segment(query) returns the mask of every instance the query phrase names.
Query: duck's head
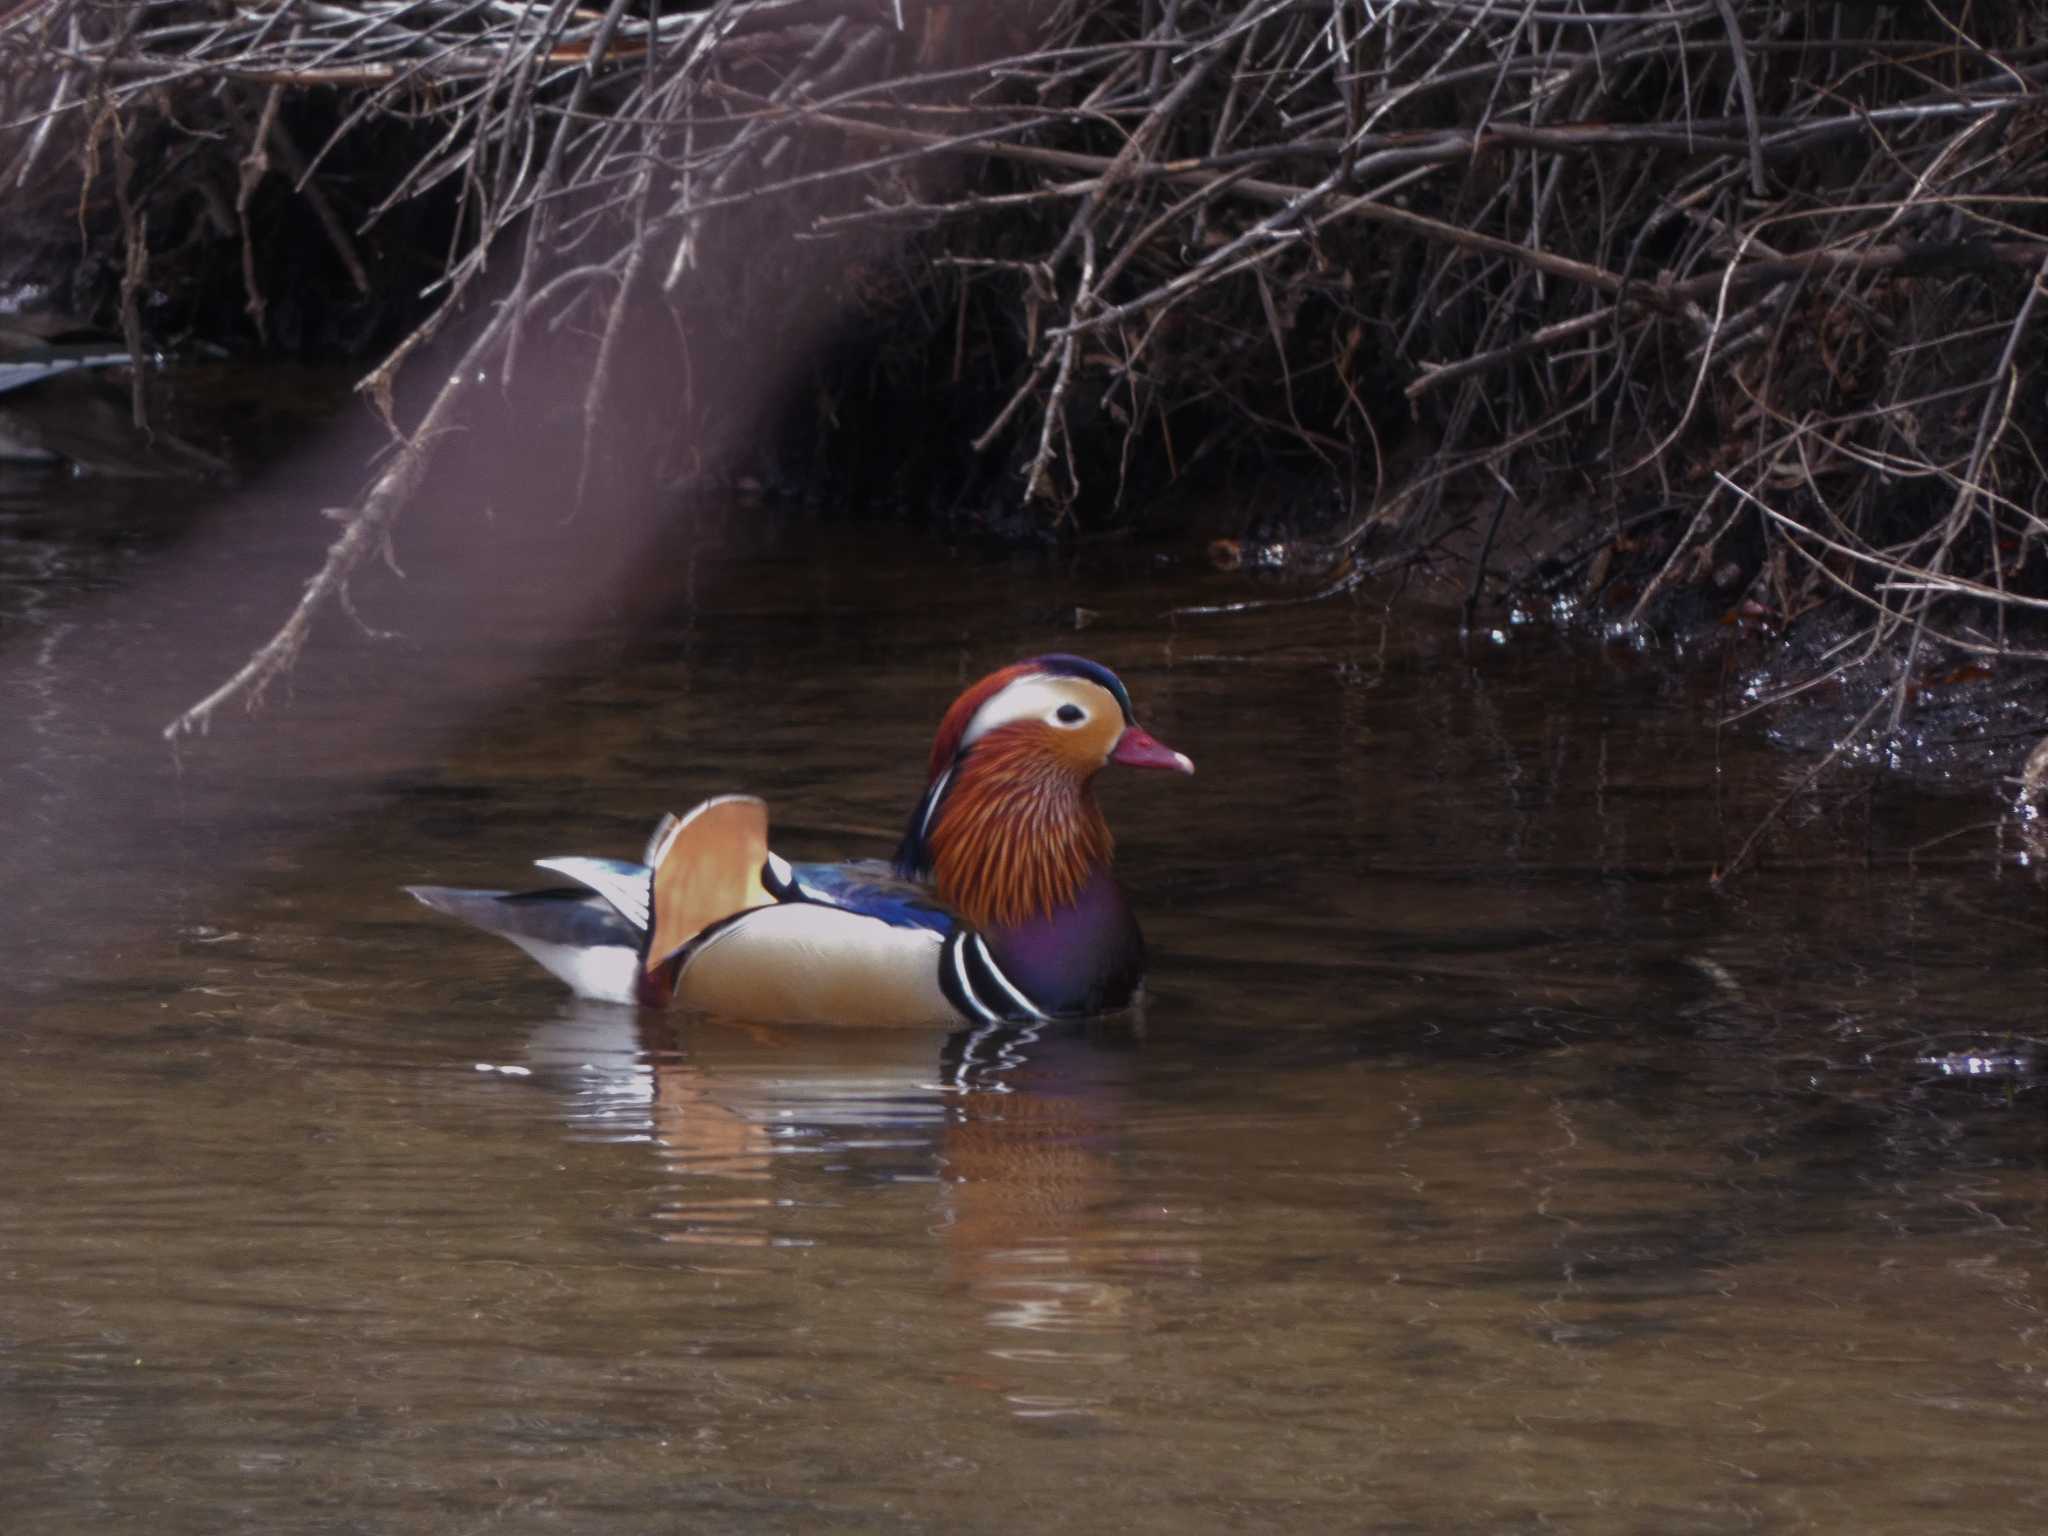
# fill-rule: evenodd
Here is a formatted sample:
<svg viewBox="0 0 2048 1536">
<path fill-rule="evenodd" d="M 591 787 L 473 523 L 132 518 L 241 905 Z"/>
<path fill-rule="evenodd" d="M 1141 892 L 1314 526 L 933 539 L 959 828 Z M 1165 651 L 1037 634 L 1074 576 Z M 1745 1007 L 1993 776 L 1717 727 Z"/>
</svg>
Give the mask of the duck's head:
<svg viewBox="0 0 2048 1536">
<path fill-rule="evenodd" d="M 927 788 L 914 813 L 895 862 L 905 877 L 932 879 L 940 896 L 978 928 L 1023 922 L 1069 903 L 1092 875 L 1108 865 L 1114 843 L 1090 790 L 1096 773 L 1109 764 L 1193 774 L 1192 760 L 1155 739 L 1135 722 L 1128 690 L 1109 669 L 1074 655 L 1054 654 L 1023 661 L 985 677 L 964 692 L 944 715 L 933 744 Z"/>
</svg>

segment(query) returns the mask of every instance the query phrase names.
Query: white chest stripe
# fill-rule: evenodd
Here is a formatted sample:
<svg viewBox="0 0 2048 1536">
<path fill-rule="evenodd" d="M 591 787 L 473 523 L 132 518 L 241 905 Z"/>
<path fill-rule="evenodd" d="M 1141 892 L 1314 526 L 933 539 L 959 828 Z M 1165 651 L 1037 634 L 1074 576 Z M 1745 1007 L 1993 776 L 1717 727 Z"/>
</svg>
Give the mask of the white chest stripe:
<svg viewBox="0 0 2048 1536">
<path fill-rule="evenodd" d="M 956 982 L 963 1000 L 988 1023 L 1001 1023 L 1000 1017 L 983 1002 L 974 991 L 967 976 L 963 951 L 964 945 L 957 943 L 951 946 L 951 962 Z"/>
<path fill-rule="evenodd" d="M 973 934 L 968 941 L 974 946 L 977 956 L 990 975 L 1019 1009 L 1035 1020 L 1048 1020 L 1050 1016 L 1041 1010 L 1001 972 L 979 934 Z"/>
</svg>

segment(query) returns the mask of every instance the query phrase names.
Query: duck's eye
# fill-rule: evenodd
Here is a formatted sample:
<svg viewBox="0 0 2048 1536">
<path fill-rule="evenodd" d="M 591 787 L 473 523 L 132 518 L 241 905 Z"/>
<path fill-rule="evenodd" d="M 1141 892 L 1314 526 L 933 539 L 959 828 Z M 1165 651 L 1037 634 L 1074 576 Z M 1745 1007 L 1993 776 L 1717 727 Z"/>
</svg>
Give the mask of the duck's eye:
<svg viewBox="0 0 2048 1536">
<path fill-rule="evenodd" d="M 1062 705 L 1056 712 L 1054 718 L 1060 725 L 1073 726 L 1078 725 L 1086 719 L 1086 712 L 1080 707 L 1071 703 Z"/>
</svg>

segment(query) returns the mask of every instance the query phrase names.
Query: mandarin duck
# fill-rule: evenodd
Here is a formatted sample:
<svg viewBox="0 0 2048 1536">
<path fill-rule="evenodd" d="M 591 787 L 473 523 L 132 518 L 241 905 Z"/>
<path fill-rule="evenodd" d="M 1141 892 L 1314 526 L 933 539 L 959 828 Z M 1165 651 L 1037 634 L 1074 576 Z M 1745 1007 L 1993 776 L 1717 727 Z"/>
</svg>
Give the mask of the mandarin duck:
<svg viewBox="0 0 2048 1536">
<path fill-rule="evenodd" d="M 893 859 L 793 865 L 768 849 L 766 804 L 750 795 L 721 795 L 657 826 L 642 862 L 570 856 L 536 861 L 576 885 L 522 893 L 408 886 L 420 902 L 509 940 L 584 997 L 614 1002 L 680 1006 L 746 1020 L 880 1025 L 1028 1023 L 1114 1011 L 1132 1002 L 1143 978 L 1144 948 L 1138 925 L 1111 868 L 1113 839 L 1091 789 L 1096 773 L 1109 763 L 1192 774 L 1193 763 L 1137 726 L 1126 687 L 1108 668 L 1072 655 L 1044 655 L 997 671 L 963 692 L 943 717 L 931 750 L 928 781 Z"/>
</svg>

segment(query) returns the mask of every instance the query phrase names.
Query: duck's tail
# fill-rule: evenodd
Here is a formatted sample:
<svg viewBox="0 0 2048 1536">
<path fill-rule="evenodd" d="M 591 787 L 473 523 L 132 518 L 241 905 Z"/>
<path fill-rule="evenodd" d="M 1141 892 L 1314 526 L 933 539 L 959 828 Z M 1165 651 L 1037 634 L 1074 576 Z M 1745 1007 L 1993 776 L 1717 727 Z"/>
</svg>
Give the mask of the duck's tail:
<svg viewBox="0 0 2048 1536">
<path fill-rule="evenodd" d="M 588 890 L 563 888 L 521 893 L 410 885 L 406 891 L 426 906 L 480 928 L 519 947 L 582 996 L 608 1001 L 630 1003 L 637 1000 L 641 933 L 610 903 Z"/>
</svg>

